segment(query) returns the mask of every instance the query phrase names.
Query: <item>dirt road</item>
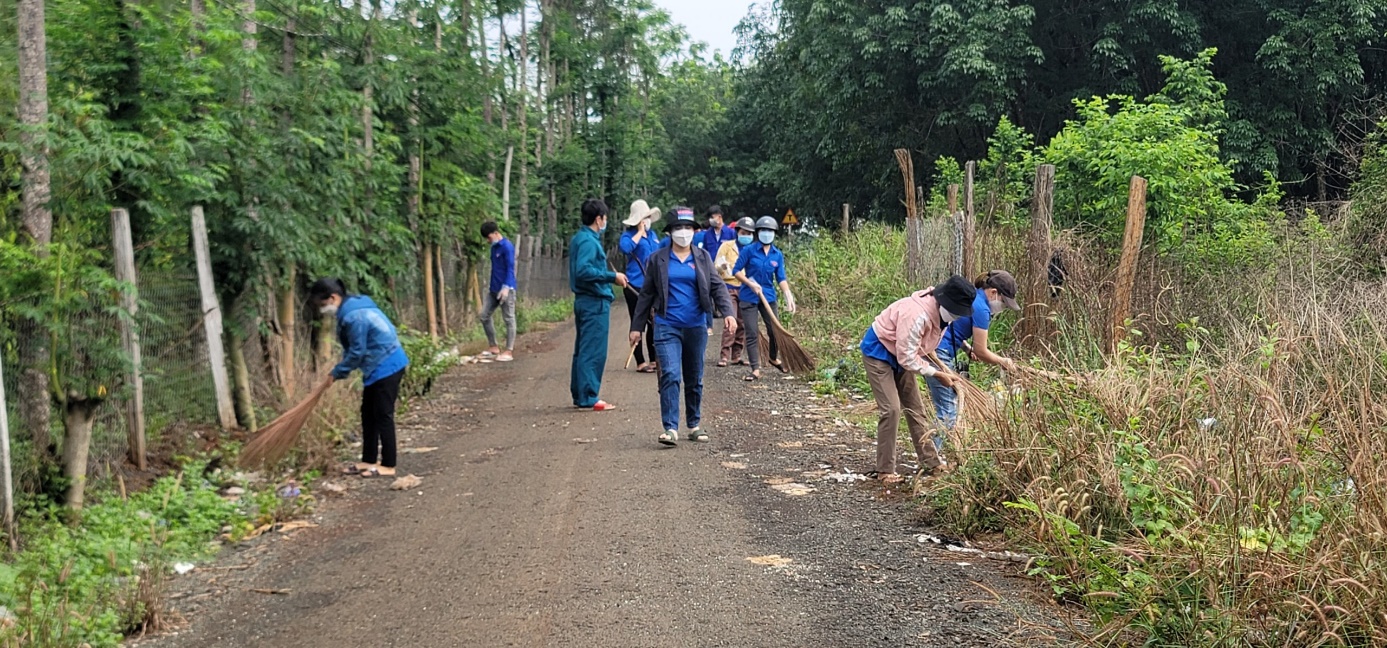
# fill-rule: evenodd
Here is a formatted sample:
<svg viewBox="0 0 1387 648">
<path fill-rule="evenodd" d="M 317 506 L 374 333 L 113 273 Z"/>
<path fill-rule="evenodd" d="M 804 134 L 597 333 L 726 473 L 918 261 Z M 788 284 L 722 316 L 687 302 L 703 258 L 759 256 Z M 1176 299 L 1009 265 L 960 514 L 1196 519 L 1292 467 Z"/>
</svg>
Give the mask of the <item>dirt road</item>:
<svg viewBox="0 0 1387 648">
<path fill-rule="evenodd" d="M 352 480 L 349 494 L 323 504 L 315 519 L 320 525 L 234 552 L 174 583 L 176 605 L 190 625 L 150 646 L 485 646 L 632 647 L 990 646 L 1055 641 L 1055 614 L 1015 566 L 919 543 L 903 498 L 859 482 L 838 483 L 829 474 L 869 467 L 871 442 L 836 420 L 828 400 L 816 400 L 802 382 L 775 377 L 748 388 L 740 370 L 709 367 L 704 419 L 713 442 L 665 449 L 657 444 L 658 412 L 654 376 L 622 371 L 625 312 L 613 316 L 611 356 L 603 396 L 621 409 L 603 414 L 573 410 L 568 390 L 572 324 L 521 339 L 517 363 L 463 366 L 438 383 L 432 396 L 402 417 L 404 445 L 439 450 L 402 456 L 401 470 L 422 476 L 422 486 L 408 492 L 389 491 L 384 480 Z M 773 554 L 790 559 L 787 565 L 761 566 L 746 559 Z"/>
</svg>

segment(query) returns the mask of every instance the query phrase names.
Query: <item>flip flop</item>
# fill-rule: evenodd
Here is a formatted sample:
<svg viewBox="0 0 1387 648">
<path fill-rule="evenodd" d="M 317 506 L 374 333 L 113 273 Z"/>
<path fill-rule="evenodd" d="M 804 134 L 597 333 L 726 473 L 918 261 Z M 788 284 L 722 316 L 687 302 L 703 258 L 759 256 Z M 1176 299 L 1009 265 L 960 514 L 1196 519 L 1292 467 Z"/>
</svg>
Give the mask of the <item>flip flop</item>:
<svg viewBox="0 0 1387 648">
<path fill-rule="evenodd" d="M 611 411 L 617 408 L 615 406 L 604 401 L 599 400 L 590 410 L 596 412 L 600 412 Z"/>
<path fill-rule="evenodd" d="M 352 464 L 347 464 L 341 469 L 340 474 L 345 475 L 356 475 L 361 473 L 364 469 L 359 467 L 354 463 Z"/>
<path fill-rule="evenodd" d="M 378 469 L 374 467 L 366 470 L 362 470 L 359 474 L 362 478 L 371 478 L 380 477 L 381 475 Z"/>
<path fill-rule="evenodd" d="M 783 361 L 780 361 L 770 364 L 777 369 L 782 373 L 789 374 L 789 369 L 784 365 Z"/>
<path fill-rule="evenodd" d="M 729 364 L 727 360 L 719 360 L 716 364 L 717 367 L 727 367 L 728 365 Z"/>
<path fill-rule="evenodd" d="M 660 444 L 672 447 L 677 446 L 677 439 L 678 435 L 676 430 L 668 430 L 661 433 L 657 439 Z"/>
<path fill-rule="evenodd" d="M 750 382 L 756 381 L 760 379 L 759 370 L 755 370 L 743 377 L 743 381 Z"/>
</svg>

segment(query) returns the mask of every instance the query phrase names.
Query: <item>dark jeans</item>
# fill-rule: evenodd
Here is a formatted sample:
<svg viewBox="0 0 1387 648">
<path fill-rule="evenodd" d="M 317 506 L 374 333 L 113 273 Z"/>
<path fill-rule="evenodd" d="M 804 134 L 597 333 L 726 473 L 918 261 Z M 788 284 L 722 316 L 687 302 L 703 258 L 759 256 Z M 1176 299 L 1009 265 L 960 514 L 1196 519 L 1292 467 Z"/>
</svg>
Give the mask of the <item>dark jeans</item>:
<svg viewBox="0 0 1387 648">
<path fill-rule="evenodd" d="M 647 353 L 652 362 L 657 358 L 654 343 L 653 322 L 654 316 L 653 312 L 648 320 L 643 336 L 644 353 L 639 343 L 634 353 L 635 360 L 638 365 L 645 364 Z M 630 318 L 634 321 L 638 295 L 638 291 L 626 286 L 622 289 Z"/>
<path fill-rule="evenodd" d="M 772 319 L 770 311 L 767 311 L 761 300 L 757 298 L 754 302 L 742 301 L 739 306 L 742 320 L 745 325 L 746 336 L 745 343 L 745 351 L 753 371 L 759 369 L 761 360 L 759 345 L 758 327 L 760 317 L 767 320 L 766 334 L 769 342 L 768 357 L 773 362 L 778 361 L 778 349 L 775 335 L 769 323 Z"/>
<path fill-rule="evenodd" d="M 701 421 L 704 359 L 708 338 L 705 328 L 679 328 L 655 324 L 655 347 L 659 365 L 659 387 L 662 430 L 679 430 L 679 394 L 682 377 L 685 406 L 685 419 L 689 430 L 698 427 Z"/>
<path fill-rule="evenodd" d="M 378 451 L 382 467 L 395 468 L 397 460 L 395 410 L 402 379 L 407 370 L 403 369 L 364 388 L 361 409 L 361 417 L 363 437 L 362 464 L 377 464 Z"/>
</svg>

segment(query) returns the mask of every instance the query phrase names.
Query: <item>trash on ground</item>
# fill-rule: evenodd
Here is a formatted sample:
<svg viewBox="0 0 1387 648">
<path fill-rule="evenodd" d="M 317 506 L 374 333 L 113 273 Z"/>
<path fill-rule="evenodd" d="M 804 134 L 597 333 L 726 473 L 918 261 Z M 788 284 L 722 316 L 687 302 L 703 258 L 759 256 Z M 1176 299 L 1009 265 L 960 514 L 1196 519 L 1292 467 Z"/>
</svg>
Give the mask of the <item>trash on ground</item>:
<svg viewBox="0 0 1387 648">
<path fill-rule="evenodd" d="M 816 491 L 815 489 L 806 485 L 794 482 L 775 485 L 771 488 L 789 496 L 802 496 Z"/>
<path fill-rule="evenodd" d="M 318 524 L 304 520 L 294 520 L 283 523 L 279 528 L 280 533 L 287 533 L 296 530 L 306 528 L 315 528 L 319 526 Z"/>
<path fill-rule="evenodd" d="M 722 467 L 730 469 L 747 469 L 748 465 L 743 462 L 724 461 L 726 462 L 721 462 Z"/>
<path fill-rule="evenodd" d="M 326 493 L 335 494 L 342 494 L 346 492 L 347 488 L 344 484 L 328 481 L 330 482 L 324 482 L 319 485 L 319 490 Z"/>
<path fill-rule="evenodd" d="M 589 444 L 597 442 L 599 440 L 596 438 L 574 438 L 573 441 L 579 444 Z"/>
<path fill-rule="evenodd" d="M 179 575 L 184 575 L 194 571 L 196 565 L 186 562 L 178 562 L 173 566 L 175 573 Z"/>
<path fill-rule="evenodd" d="M 280 488 L 278 491 L 279 496 L 286 499 L 298 498 L 301 494 L 301 489 L 295 481 L 290 481 Z"/>
<path fill-rule="evenodd" d="M 420 454 L 433 452 L 439 449 L 438 447 L 419 447 L 415 448 L 405 448 L 400 452 L 407 454 Z"/>
<path fill-rule="evenodd" d="M 793 477 L 774 477 L 763 480 L 765 484 L 773 486 L 782 485 L 791 483 L 795 481 Z"/>
<path fill-rule="evenodd" d="M 391 485 L 389 489 L 398 491 L 409 490 L 417 487 L 422 483 L 422 479 L 412 474 L 397 478 Z"/>
<path fill-rule="evenodd" d="M 747 557 L 746 560 L 754 564 L 774 567 L 783 566 L 791 563 L 792 559 L 781 556 L 777 554 L 772 554 L 763 556 Z"/>
<path fill-rule="evenodd" d="M 776 443 L 777 447 L 789 449 L 792 448 L 803 448 L 803 443 L 799 441 L 787 441 Z"/>
<path fill-rule="evenodd" d="M 255 593 L 271 595 L 287 595 L 291 593 L 291 590 L 287 589 L 252 588 L 248 591 Z"/>
<path fill-rule="evenodd" d="M 823 480 L 832 480 L 841 483 L 848 483 L 862 481 L 867 481 L 869 478 L 864 474 L 851 473 L 849 470 L 842 473 L 830 473 L 823 476 Z"/>
</svg>

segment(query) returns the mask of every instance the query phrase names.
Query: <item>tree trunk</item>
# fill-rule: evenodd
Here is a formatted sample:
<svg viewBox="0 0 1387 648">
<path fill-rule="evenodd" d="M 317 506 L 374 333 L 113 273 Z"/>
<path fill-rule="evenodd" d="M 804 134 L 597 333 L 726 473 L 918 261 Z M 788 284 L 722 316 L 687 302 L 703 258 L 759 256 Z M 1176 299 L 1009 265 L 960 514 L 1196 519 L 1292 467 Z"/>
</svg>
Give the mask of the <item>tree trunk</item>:
<svg viewBox="0 0 1387 648">
<path fill-rule="evenodd" d="M 437 277 L 437 303 L 439 324 L 442 335 L 447 336 L 449 332 L 447 301 L 447 290 L 446 285 L 444 257 L 441 246 L 434 244 L 434 255 Z"/>
<path fill-rule="evenodd" d="M 296 325 L 296 269 L 291 266 L 288 279 L 281 288 L 277 303 L 281 350 L 279 363 L 280 369 L 280 385 L 286 397 L 292 401 L 296 390 L 296 379 L 297 375 L 295 357 Z"/>
<path fill-rule="evenodd" d="M 258 431 L 258 427 L 250 385 L 250 380 L 243 347 L 244 341 L 234 326 L 227 326 L 225 333 L 226 349 L 230 357 L 233 382 L 233 399 L 238 425 L 252 432 Z"/>
<path fill-rule="evenodd" d="M 423 277 L 426 314 L 430 336 L 434 342 L 438 342 L 437 312 L 434 291 L 434 277 L 433 244 L 425 241 L 422 245 L 423 249 Z"/>
<path fill-rule="evenodd" d="M 65 497 L 65 506 L 74 511 L 80 511 L 83 505 L 94 416 L 97 408 L 101 403 L 100 399 L 89 398 L 69 393 L 64 410 L 64 438 L 62 458 L 64 477 L 69 481 Z"/>
<path fill-rule="evenodd" d="M 48 107 L 46 68 L 45 0 L 17 0 L 17 24 L 19 83 L 18 113 L 23 128 L 19 134 L 21 149 L 22 225 L 25 234 L 35 246 L 38 254 L 45 255 L 52 238 L 52 215 L 49 206 L 51 187 L 46 130 Z M 44 335 L 40 326 L 34 325 L 34 335 L 27 336 L 31 343 L 19 345 L 21 420 L 42 456 L 51 457 L 51 438 L 49 433 L 51 422 L 48 336 Z"/>
<path fill-rule="evenodd" d="M 514 147 L 508 147 L 506 155 L 503 177 L 502 198 L 503 208 L 502 217 L 503 221 L 509 221 L 510 217 L 510 182 L 512 166 L 514 154 Z"/>
<path fill-rule="evenodd" d="M 531 234 L 531 222 L 529 210 L 528 177 L 528 163 L 525 157 L 527 152 L 528 130 L 527 124 L 528 102 L 527 71 L 528 67 L 527 2 L 522 0 L 520 10 L 519 52 L 516 110 L 516 116 L 519 127 L 520 177 L 518 189 L 520 193 L 520 233 L 522 241 L 526 241 Z M 525 250 L 526 258 L 532 257 L 532 247 L 526 245 Z"/>
<path fill-rule="evenodd" d="M 367 77 L 363 89 L 362 121 L 363 125 L 364 170 L 365 174 L 363 211 L 366 223 L 370 222 L 373 211 L 374 193 L 371 180 L 374 151 L 373 82 L 370 77 L 374 63 L 374 54 L 373 47 L 374 37 L 373 30 L 376 22 L 380 17 L 380 9 L 379 0 L 374 0 L 372 4 L 372 12 L 368 22 L 364 48 L 364 66 Z"/>
</svg>

